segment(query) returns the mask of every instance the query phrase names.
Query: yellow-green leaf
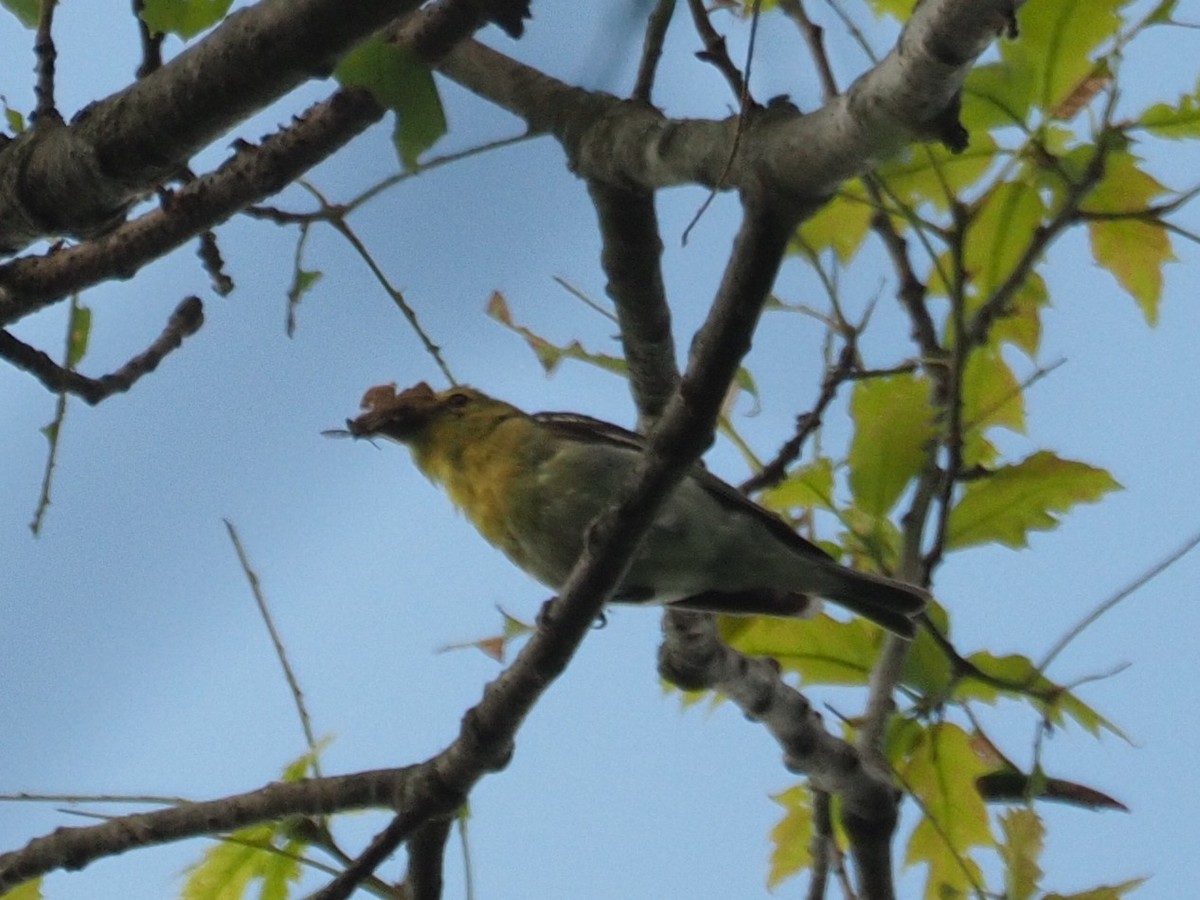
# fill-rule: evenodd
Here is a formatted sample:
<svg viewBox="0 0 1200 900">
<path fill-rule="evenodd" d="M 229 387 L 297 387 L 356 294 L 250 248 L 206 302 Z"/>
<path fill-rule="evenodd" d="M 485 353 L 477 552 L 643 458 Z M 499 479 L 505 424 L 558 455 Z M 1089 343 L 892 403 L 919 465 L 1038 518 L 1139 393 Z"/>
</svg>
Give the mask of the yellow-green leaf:
<svg viewBox="0 0 1200 900">
<path fill-rule="evenodd" d="M 1156 136 L 1167 139 L 1187 139 L 1200 137 L 1200 84 L 1196 93 L 1182 96 L 1176 104 L 1158 103 L 1147 108 L 1137 119 L 1137 124 Z"/>
<path fill-rule="evenodd" d="M 868 4 L 877 17 L 891 16 L 901 21 L 907 20 L 915 6 L 918 0 L 868 0 Z"/>
<path fill-rule="evenodd" d="M 860 248 L 868 232 L 874 211 L 859 181 L 846 184 L 842 191 L 799 227 L 796 238 L 797 242 L 813 254 L 831 248 L 841 263 L 848 262 Z"/>
<path fill-rule="evenodd" d="M 1000 855 L 1005 867 L 1006 900 L 1030 900 L 1038 887 L 1042 873 L 1038 863 L 1043 847 L 1044 826 L 1040 818 L 1031 807 L 1013 809 L 1001 816 L 1000 823 L 1003 839 L 1000 846 Z"/>
<path fill-rule="evenodd" d="M 1135 299 L 1148 324 L 1156 325 L 1163 284 L 1163 265 L 1175 259 L 1167 229 L 1158 223 L 1134 219 L 1090 220 L 1088 227 L 1093 257 L 1097 263 L 1109 271 L 1123 288 Z"/>
<path fill-rule="evenodd" d="M 376 34 L 347 54 L 335 70 L 335 76 L 344 87 L 367 89 L 379 105 L 396 113 L 396 123 L 393 140 L 405 169 L 411 171 L 417 168 L 419 156 L 447 132 L 444 110 L 431 72 L 413 52 Z"/>
<path fill-rule="evenodd" d="M 163 34 L 169 33 L 178 35 L 186 40 L 191 38 L 219 22 L 224 18 L 232 4 L 232 0 L 145 0 L 139 16 L 152 32 Z"/>
<path fill-rule="evenodd" d="M 183 900 L 241 900 L 254 881 L 262 881 L 261 896 L 270 900 L 282 900 L 286 895 L 287 885 L 299 878 L 299 860 L 295 857 L 301 847 L 284 835 L 281 826 L 263 824 L 240 830 L 206 851 L 201 861 L 190 868 L 182 893 Z"/>
<path fill-rule="evenodd" d="M 994 841 L 985 805 L 975 787 L 975 779 L 987 770 L 987 766 L 972 746 L 971 737 L 955 724 L 941 723 L 930 726 L 916 743 L 908 759 L 901 767 L 902 780 L 920 801 L 923 814 L 910 839 L 906 854 L 906 864 L 928 863 L 929 881 L 926 896 L 935 897 L 966 895 L 974 884 L 981 883 L 979 867 L 969 855 L 971 848 L 993 845 Z"/>
<path fill-rule="evenodd" d="M 859 618 L 844 623 L 822 614 L 808 620 L 723 616 L 718 619 L 721 637 L 730 646 L 747 655 L 773 657 L 784 669 L 798 673 L 805 684 L 865 685 L 879 650 L 883 633 L 879 628 Z"/>
<path fill-rule="evenodd" d="M 779 484 L 769 489 L 757 498 L 759 503 L 768 508 L 780 512 L 785 512 L 799 508 L 804 509 L 813 508 L 832 509 L 833 481 L 833 465 L 830 459 L 822 457 L 809 464 L 794 470 Z"/>
<path fill-rule="evenodd" d="M 1044 280 L 1035 272 L 1030 272 L 1010 300 L 1005 314 L 994 322 L 990 336 L 993 343 L 1009 343 L 1019 348 L 1031 358 L 1035 358 L 1040 347 L 1041 329 L 1041 310 L 1049 304 L 1049 296 Z"/>
<path fill-rule="evenodd" d="M 770 831 L 771 849 L 767 886 L 771 891 L 786 879 L 811 866 L 812 860 L 810 849 L 813 833 L 811 791 L 807 785 L 796 785 L 770 798 L 784 809 L 784 815 Z"/>
<path fill-rule="evenodd" d="M 1103 178 L 1088 194 L 1081 204 L 1082 211 L 1094 213 L 1128 213 L 1142 211 L 1155 199 L 1169 193 L 1169 189 L 1140 167 L 1141 160 L 1125 149 L 1110 152 L 1105 161 Z"/>
<path fill-rule="evenodd" d="M 1035 74 L 1031 69 L 1019 69 L 1008 63 L 1003 61 L 977 66 L 971 70 L 964 84 L 961 121 L 975 140 L 976 134 L 993 128 L 1023 124 L 1027 120 L 1037 82 Z"/>
<path fill-rule="evenodd" d="M 1027 546 L 1029 531 L 1054 529 L 1059 523 L 1057 516 L 1080 503 L 1096 502 L 1105 494 L 1121 487 L 1107 471 L 1080 462 L 1063 459 L 1048 451 L 1041 451 L 1014 465 L 1004 467 L 968 484 L 950 516 L 947 537 L 948 548 L 958 548 L 992 542 L 1016 548 Z"/>
<path fill-rule="evenodd" d="M 1043 110 L 1054 112 L 1095 70 L 1095 51 L 1105 42 L 1114 38 L 1121 23 L 1118 11 L 1127 0 L 1059 0 L 1051 3 L 1026 3 L 1019 12 L 1020 38 L 1015 41 L 1005 41 L 1000 44 L 1001 56 L 1013 71 L 1030 71 L 1037 80 L 1032 95 Z"/>
<path fill-rule="evenodd" d="M 36 28 L 39 19 L 41 0 L 0 0 L 3 6 L 14 14 L 24 26 L 31 29 Z"/>
<path fill-rule="evenodd" d="M 1045 207 L 1036 189 L 1023 181 L 1001 183 L 988 192 L 975 209 L 967 230 L 964 251 L 964 264 L 978 296 L 985 300 L 1012 275 L 1043 219 Z"/>
<path fill-rule="evenodd" d="M 963 462 L 967 467 L 991 462 L 994 449 L 985 437 L 987 430 L 996 427 L 1003 427 L 1022 434 L 1025 428 L 1023 393 L 1019 382 L 998 351 L 991 349 L 983 349 L 970 354 L 962 377 L 962 423 L 964 435 Z"/>
<path fill-rule="evenodd" d="M 1135 217 L 1150 206 L 1153 200 L 1169 192 L 1167 188 L 1138 166 L 1141 161 L 1126 150 L 1109 153 L 1102 180 L 1080 206 L 1085 213 L 1115 214 L 1115 218 L 1096 217 L 1087 221 L 1093 256 L 1097 263 L 1110 271 L 1138 303 L 1149 323 L 1155 324 L 1162 290 L 1162 271 L 1164 264 L 1174 259 L 1169 236 L 1162 224 L 1154 219 Z"/>
<path fill-rule="evenodd" d="M 918 144 L 877 168 L 876 175 L 886 186 L 890 194 L 913 207 L 926 202 L 944 212 L 959 192 L 974 184 L 990 167 L 995 159 L 997 145 L 990 134 L 982 132 L 977 135 L 972 134 L 970 146 L 962 153 L 955 153 L 940 144 Z"/>
<path fill-rule="evenodd" d="M 924 378 L 909 373 L 859 381 L 855 385 L 850 407 L 855 429 L 848 456 L 850 468 L 849 483 L 858 507 L 876 516 L 886 515 L 910 481 L 921 469 L 927 458 L 926 443 L 934 437 L 929 387 Z"/>
<path fill-rule="evenodd" d="M 0 900 L 43 900 L 42 885 L 42 878 L 39 878 L 26 882 L 0 895 Z"/>
<path fill-rule="evenodd" d="M 76 302 L 72 304 L 68 329 L 66 360 L 66 368 L 73 369 L 81 362 L 86 353 L 89 344 L 92 315 L 90 308 Z"/>
</svg>

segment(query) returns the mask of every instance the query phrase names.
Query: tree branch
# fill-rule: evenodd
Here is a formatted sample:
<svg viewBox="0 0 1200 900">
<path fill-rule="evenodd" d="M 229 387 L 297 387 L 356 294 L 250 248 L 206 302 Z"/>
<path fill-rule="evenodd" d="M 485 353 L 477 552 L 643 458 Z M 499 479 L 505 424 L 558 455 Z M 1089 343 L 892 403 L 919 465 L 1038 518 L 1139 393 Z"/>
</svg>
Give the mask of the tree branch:
<svg viewBox="0 0 1200 900">
<path fill-rule="evenodd" d="M 907 23 L 895 49 L 847 90 L 807 116 L 785 107 L 750 111 L 738 152 L 730 158 L 740 116 L 719 120 L 671 120 L 643 104 L 576 89 L 472 41 L 458 45 L 439 66 L 439 70 L 472 92 L 522 117 L 535 132 L 553 134 L 563 143 L 574 170 L 584 178 L 651 189 L 686 183 L 747 191 L 769 183 L 776 192 L 799 198 L 828 197 L 841 183 L 915 139 L 934 138 L 960 149 L 965 138 L 952 120 L 960 88 L 974 60 L 1009 23 L 1015 7 L 1013 0 L 922 0 Z"/>
<path fill-rule="evenodd" d="M 891 836 L 897 820 L 899 794 L 886 774 L 863 766 L 856 748 L 827 732 L 820 716 L 801 694 L 779 679 L 778 664 L 767 658 L 748 658 L 725 646 L 718 638 L 712 616 L 672 610 L 664 614 L 664 641 L 659 652 L 659 667 L 662 677 L 686 690 L 711 689 L 722 693 L 739 706 L 748 718 L 762 723 L 783 747 L 785 763 L 790 770 L 807 776 L 815 789 L 839 796 L 842 814 L 863 888 L 860 896 L 874 900 L 891 896 Z M 889 886 L 887 893 L 866 891 L 865 886 L 885 881 Z"/>
<path fill-rule="evenodd" d="M 127 391 L 143 376 L 155 370 L 165 357 L 180 346 L 185 338 L 197 332 L 203 323 L 203 307 L 199 298 L 192 296 L 181 302 L 172 314 L 160 336 L 144 351 L 110 374 L 94 379 L 58 365 L 46 354 L 22 342 L 6 331 L 0 329 L 0 357 L 31 373 L 51 391 L 78 395 L 92 406 L 114 394 Z"/>
<path fill-rule="evenodd" d="M 630 384 L 639 413 L 640 429 L 645 430 L 659 416 L 679 380 L 669 308 L 667 304 L 661 269 L 662 246 L 653 194 L 639 189 L 627 189 L 589 180 L 588 189 L 598 217 L 602 242 L 601 262 L 608 279 L 607 292 L 615 303 L 625 358 L 629 367 Z"/>
<path fill-rule="evenodd" d="M 264 0 L 231 15 L 212 34 L 122 91 L 81 111 L 69 127 L 34 127 L 9 144 L 0 157 L 0 248 L 11 254 L 42 237 L 69 234 L 87 238 L 106 231 L 119 221 L 129 207 L 174 173 L 188 158 L 250 115 L 315 76 L 327 74 L 342 53 L 393 18 L 416 8 L 420 0 L 367 0 L 349 5 L 337 0 Z"/>
</svg>

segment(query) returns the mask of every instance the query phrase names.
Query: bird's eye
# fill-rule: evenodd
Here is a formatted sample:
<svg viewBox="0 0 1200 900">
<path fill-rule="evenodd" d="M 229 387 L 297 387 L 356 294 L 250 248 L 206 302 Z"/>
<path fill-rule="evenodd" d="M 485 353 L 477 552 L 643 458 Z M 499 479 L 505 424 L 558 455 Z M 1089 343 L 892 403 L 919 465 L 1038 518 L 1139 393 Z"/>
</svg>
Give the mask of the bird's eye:
<svg viewBox="0 0 1200 900">
<path fill-rule="evenodd" d="M 466 393 L 457 392 L 448 396 L 447 401 L 448 405 L 452 408 L 461 408 L 468 404 L 470 398 Z"/>
</svg>

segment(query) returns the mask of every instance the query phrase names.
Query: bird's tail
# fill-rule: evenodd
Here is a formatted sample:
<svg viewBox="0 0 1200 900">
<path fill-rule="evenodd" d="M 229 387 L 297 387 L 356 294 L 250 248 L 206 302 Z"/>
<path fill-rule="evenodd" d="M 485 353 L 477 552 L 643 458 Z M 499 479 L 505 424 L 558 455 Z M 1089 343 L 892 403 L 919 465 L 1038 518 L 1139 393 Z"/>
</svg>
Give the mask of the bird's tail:
<svg viewBox="0 0 1200 900">
<path fill-rule="evenodd" d="M 818 593 L 827 599 L 904 637 L 913 638 L 916 632 L 915 617 L 924 610 L 931 598 L 927 591 L 897 580 L 840 566 L 831 567 L 824 572 L 828 576 Z"/>
</svg>

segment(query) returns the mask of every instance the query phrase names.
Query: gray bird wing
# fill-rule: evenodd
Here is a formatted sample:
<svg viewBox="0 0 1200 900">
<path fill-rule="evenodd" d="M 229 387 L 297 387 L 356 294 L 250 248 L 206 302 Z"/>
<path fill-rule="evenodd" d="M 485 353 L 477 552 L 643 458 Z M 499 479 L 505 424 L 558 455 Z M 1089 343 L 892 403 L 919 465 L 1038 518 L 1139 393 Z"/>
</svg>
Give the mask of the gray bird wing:
<svg viewBox="0 0 1200 900">
<path fill-rule="evenodd" d="M 833 561 L 832 557 L 822 549 L 803 538 L 783 519 L 748 499 L 735 488 L 711 473 L 698 463 L 689 474 L 709 495 L 732 513 L 755 517 L 779 540 L 795 551 L 814 559 Z M 576 413 L 542 412 L 532 416 L 536 421 L 552 429 L 565 438 L 586 443 L 602 443 L 643 452 L 646 445 L 643 436 L 616 425 Z"/>
</svg>

